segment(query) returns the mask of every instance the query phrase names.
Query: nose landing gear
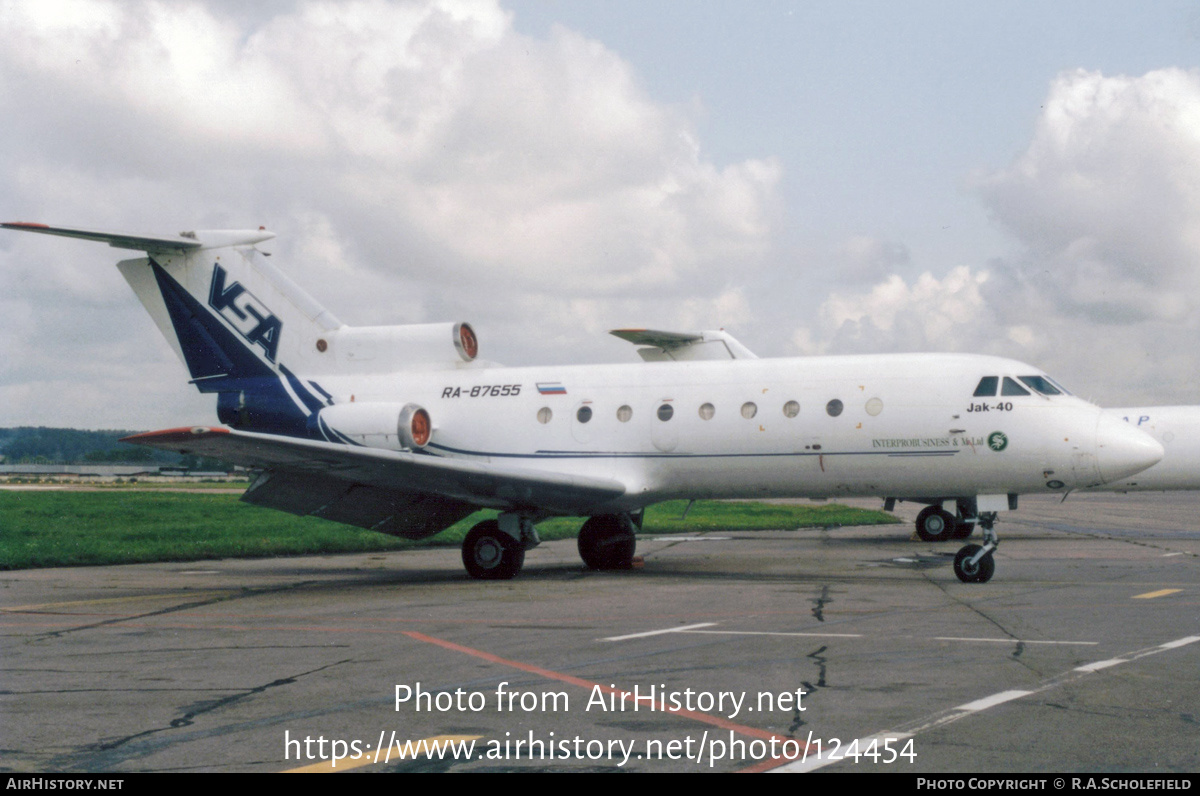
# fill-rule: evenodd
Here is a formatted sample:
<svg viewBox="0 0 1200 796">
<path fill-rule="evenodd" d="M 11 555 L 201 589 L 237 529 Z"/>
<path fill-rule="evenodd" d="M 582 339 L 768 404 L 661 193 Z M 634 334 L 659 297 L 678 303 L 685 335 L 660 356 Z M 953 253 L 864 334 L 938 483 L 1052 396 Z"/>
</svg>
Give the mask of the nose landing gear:
<svg viewBox="0 0 1200 796">
<path fill-rule="evenodd" d="M 983 532 L 984 545 L 969 544 L 960 549 L 955 558 L 953 567 L 956 576 L 964 583 L 984 583 L 990 580 L 994 573 L 995 564 L 992 553 L 998 547 L 999 541 L 993 527 L 996 517 L 996 512 L 982 512 L 977 519 L 977 523 Z"/>
</svg>

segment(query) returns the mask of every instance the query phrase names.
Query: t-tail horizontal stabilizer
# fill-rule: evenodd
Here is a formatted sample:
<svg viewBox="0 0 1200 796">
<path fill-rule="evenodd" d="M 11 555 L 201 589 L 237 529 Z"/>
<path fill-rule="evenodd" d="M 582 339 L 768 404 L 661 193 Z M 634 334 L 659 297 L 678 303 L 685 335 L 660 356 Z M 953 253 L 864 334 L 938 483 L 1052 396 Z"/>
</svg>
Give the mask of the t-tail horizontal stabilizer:
<svg viewBox="0 0 1200 796">
<path fill-rule="evenodd" d="M 759 358 L 730 334 L 722 330 L 685 333 L 644 329 L 618 329 L 609 331 L 613 335 L 639 346 L 646 346 L 637 350 L 639 354 L 646 362 L 742 359 Z"/>
<path fill-rule="evenodd" d="M 153 236 L 106 232 L 62 227 L 54 227 L 39 223 L 25 222 L 0 223 L 2 228 L 108 243 L 112 247 L 146 252 L 179 251 L 253 245 L 274 238 L 274 234 L 262 228 L 258 230 L 219 230 L 182 232 L 177 236 Z"/>
<path fill-rule="evenodd" d="M 218 418 L 231 425 L 296 436 L 310 436 L 313 415 L 331 401 L 313 382 L 325 360 L 317 343 L 343 325 L 269 261 L 254 245 L 275 237 L 264 229 L 183 232 L 176 236 L 147 236 L 27 223 L 4 223 L 1 228 L 107 243 L 115 247 L 145 251 L 147 256 L 118 262 L 118 268 L 188 371 L 191 381 L 202 392 L 218 394 Z"/>
</svg>

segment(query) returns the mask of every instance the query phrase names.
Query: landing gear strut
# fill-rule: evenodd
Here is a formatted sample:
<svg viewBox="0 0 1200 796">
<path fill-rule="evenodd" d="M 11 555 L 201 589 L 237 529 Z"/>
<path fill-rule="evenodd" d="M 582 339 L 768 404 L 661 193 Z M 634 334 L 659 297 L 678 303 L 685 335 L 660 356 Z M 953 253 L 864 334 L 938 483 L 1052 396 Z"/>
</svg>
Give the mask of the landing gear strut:
<svg viewBox="0 0 1200 796">
<path fill-rule="evenodd" d="M 974 498 L 958 499 L 956 502 L 957 514 L 952 535 L 953 539 L 965 539 L 970 537 L 974 530 L 977 520 L 977 504 Z"/>
<path fill-rule="evenodd" d="M 634 534 L 634 521 L 627 513 L 617 515 L 600 515 L 589 518 L 581 528 L 578 538 L 578 550 L 585 564 L 591 569 L 602 570 L 627 569 L 631 567 L 636 545 L 636 538 Z"/>
<path fill-rule="evenodd" d="M 954 563 L 954 573 L 963 583 L 984 583 L 990 580 L 995 571 L 995 563 L 992 553 L 998 546 L 999 541 L 993 527 L 996 517 L 996 512 L 985 512 L 978 515 L 977 523 L 983 529 L 984 545 L 968 544 L 957 553 Z"/>
</svg>

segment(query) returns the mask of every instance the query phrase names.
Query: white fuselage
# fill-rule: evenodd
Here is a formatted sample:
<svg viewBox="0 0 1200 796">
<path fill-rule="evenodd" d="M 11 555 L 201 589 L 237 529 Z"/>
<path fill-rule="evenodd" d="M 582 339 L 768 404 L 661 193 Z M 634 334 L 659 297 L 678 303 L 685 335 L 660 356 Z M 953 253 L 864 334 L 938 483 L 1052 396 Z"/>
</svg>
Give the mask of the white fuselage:
<svg viewBox="0 0 1200 796">
<path fill-rule="evenodd" d="M 972 393 L 983 375 L 1039 373 L 1038 369 L 1013 360 L 971 355 L 919 354 L 517 368 L 468 368 L 312 379 L 331 393 L 337 405 L 321 412 L 330 426 L 358 445 L 399 449 L 391 406 L 411 402 L 427 409 L 435 430 L 426 451 L 439 455 L 505 463 L 517 467 L 614 479 L 627 485 L 626 495 L 609 508 L 632 508 L 671 498 L 898 496 L 909 498 L 1069 491 L 1126 476 L 1153 464 L 1162 454 L 1156 442 L 1122 421 L 1103 420 L 1101 409 L 1072 395 L 975 398 Z M 369 404 L 381 407 L 378 419 L 372 419 Z"/>
<path fill-rule="evenodd" d="M 1200 406 L 1152 406 L 1105 409 L 1105 413 L 1122 420 L 1152 436 L 1162 444 L 1165 454 L 1161 461 L 1146 470 L 1097 487 L 1092 491 L 1141 491 L 1200 490 Z"/>
</svg>

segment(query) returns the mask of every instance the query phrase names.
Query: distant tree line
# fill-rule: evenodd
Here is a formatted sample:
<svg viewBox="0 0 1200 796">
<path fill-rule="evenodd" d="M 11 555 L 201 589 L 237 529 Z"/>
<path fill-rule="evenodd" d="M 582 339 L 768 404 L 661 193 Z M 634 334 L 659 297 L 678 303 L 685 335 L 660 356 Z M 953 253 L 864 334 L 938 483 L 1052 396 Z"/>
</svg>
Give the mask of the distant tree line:
<svg viewBox="0 0 1200 796">
<path fill-rule="evenodd" d="M 5 464 L 77 464 L 81 463 L 142 464 L 167 466 L 190 470 L 227 471 L 231 469 L 228 465 L 211 458 L 187 455 L 119 442 L 121 438 L 140 432 L 129 430 L 88 430 L 40 427 L 17 427 L 13 428 L 0 428 L 0 454 Z"/>
</svg>

